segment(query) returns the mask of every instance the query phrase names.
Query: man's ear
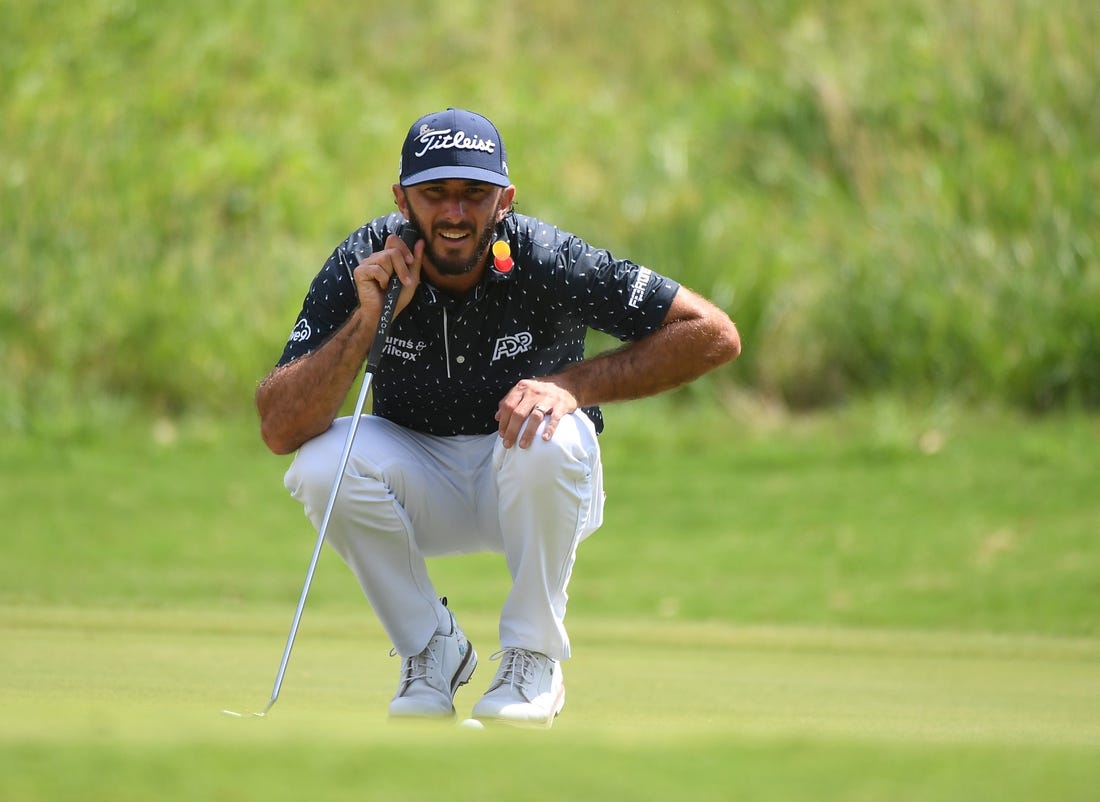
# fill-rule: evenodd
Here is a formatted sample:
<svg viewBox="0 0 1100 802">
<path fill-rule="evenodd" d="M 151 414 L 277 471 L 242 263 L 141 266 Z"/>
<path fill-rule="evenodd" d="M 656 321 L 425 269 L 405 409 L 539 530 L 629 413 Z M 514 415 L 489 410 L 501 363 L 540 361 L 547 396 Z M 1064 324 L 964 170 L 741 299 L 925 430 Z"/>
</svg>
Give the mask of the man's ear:
<svg viewBox="0 0 1100 802">
<path fill-rule="evenodd" d="M 407 196 L 404 188 L 399 184 L 395 183 L 392 187 L 395 203 L 398 209 L 407 221 L 410 217 L 408 210 Z"/>
<path fill-rule="evenodd" d="M 504 189 L 501 195 L 499 207 L 497 213 L 496 222 L 501 222 L 513 206 L 516 190 L 515 185 L 510 185 Z"/>
</svg>

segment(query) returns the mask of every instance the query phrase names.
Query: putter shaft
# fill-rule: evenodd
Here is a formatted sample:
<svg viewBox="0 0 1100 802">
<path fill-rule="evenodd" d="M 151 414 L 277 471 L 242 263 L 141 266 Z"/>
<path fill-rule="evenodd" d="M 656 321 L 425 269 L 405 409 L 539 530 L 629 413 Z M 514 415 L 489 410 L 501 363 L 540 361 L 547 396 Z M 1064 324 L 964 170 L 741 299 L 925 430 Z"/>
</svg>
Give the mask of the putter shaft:
<svg viewBox="0 0 1100 802">
<path fill-rule="evenodd" d="M 386 291 L 375 337 L 367 359 L 365 374 L 352 416 L 334 482 L 325 509 L 283 653 L 281 658 L 270 698 L 261 712 L 244 714 L 224 709 L 223 714 L 234 717 L 265 717 L 278 699 L 299 627 L 302 615 L 325 539 L 329 522 L 345 472 L 373 376 L 380 361 L 387 333 L 394 314 L 397 298 L 401 290 L 401 283 L 395 274 L 391 278 Z"/>
</svg>

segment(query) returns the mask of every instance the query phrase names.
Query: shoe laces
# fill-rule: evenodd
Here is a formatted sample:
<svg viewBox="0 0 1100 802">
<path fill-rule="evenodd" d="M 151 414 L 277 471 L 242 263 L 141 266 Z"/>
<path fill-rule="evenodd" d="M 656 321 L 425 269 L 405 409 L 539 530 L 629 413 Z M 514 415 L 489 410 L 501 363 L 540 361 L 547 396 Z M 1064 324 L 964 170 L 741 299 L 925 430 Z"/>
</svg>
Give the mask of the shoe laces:
<svg viewBox="0 0 1100 802">
<path fill-rule="evenodd" d="M 499 671 L 499 684 L 515 687 L 527 687 L 535 681 L 538 668 L 534 653 L 528 650 L 517 648 L 508 648 L 496 652 L 490 656 L 490 660 L 501 660 L 501 667 Z"/>
<path fill-rule="evenodd" d="M 433 647 L 433 642 L 429 642 L 428 646 L 421 652 L 406 659 L 403 670 L 402 683 L 407 688 L 416 681 L 423 680 L 431 684 L 432 669 L 435 668 L 437 675 L 440 664 L 440 660 Z M 397 655 L 396 649 L 391 650 L 391 656 Z"/>
</svg>

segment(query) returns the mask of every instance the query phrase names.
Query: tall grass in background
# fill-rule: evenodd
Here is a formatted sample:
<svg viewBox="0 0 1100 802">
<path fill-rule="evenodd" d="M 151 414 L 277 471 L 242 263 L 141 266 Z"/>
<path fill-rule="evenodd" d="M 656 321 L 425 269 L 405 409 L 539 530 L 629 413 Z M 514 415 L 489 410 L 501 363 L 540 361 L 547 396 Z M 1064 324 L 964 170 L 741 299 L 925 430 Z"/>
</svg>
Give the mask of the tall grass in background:
<svg viewBox="0 0 1100 802">
<path fill-rule="evenodd" d="M 1100 406 L 1100 250 L 1096 193 L 1100 183 L 1100 6 L 1086 0 L 890 0 L 842 2 L 580 2 L 484 4 L 469 0 L 391 4 L 148 3 L 92 0 L 77 4 L 22 2 L 0 6 L 0 265 L 0 427 L 29 430 L 142 406 L 163 414 L 247 411 L 253 386 L 276 359 L 309 280 L 335 244 L 364 220 L 389 209 L 401 137 L 416 115 L 450 104 L 475 108 L 494 118 L 506 137 L 520 208 L 676 277 L 720 302 L 740 324 L 746 347 L 742 361 L 701 386 L 705 392 L 749 391 L 791 406 L 809 409 L 876 392 L 1005 404 L 1036 410 Z"/>
</svg>

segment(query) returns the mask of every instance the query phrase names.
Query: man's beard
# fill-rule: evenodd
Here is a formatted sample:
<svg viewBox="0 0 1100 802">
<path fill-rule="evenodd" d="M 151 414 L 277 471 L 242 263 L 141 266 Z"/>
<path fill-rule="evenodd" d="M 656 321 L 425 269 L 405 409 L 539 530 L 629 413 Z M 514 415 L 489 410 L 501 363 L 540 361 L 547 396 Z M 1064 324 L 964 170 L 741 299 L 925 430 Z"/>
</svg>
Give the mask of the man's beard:
<svg viewBox="0 0 1100 802">
<path fill-rule="evenodd" d="M 455 259 L 449 259 L 438 253 L 432 244 L 435 238 L 421 225 L 420 221 L 410 207 L 409 211 L 410 221 L 421 233 L 425 241 L 425 255 L 441 274 L 458 276 L 467 274 L 475 269 L 485 257 L 489 246 L 493 239 L 496 225 L 495 220 L 491 219 L 481 232 L 472 256 L 469 260 Z M 475 229 L 471 227 L 467 229 L 473 233 Z"/>
</svg>

